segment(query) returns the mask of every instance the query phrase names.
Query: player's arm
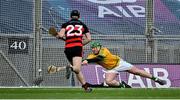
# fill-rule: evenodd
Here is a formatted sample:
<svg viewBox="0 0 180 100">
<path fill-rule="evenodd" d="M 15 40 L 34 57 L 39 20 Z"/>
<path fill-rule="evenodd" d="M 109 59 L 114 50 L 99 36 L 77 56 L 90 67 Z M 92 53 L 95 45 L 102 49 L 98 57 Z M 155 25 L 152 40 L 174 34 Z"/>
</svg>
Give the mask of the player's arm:
<svg viewBox="0 0 180 100">
<path fill-rule="evenodd" d="M 56 37 L 63 40 L 64 42 L 66 39 L 65 35 L 66 29 L 67 24 L 65 22 L 63 25 L 62 23 L 61 29 L 58 33 L 58 35 Z"/>
<path fill-rule="evenodd" d="M 91 40 L 91 35 L 89 31 L 88 33 L 86 33 L 83 37 L 83 45 L 84 45 L 88 44 Z"/>
<path fill-rule="evenodd" d="M 97 57 L 92 58 L 88 58 L 84 60 L 83 60 L 82 64 L 95 63 L 101 61 L 103 61 L 104 57 L 102 55 L 98 55 Z"/>
<path fill-rule="evenodd" d="M 59 31 L 61 32 L 58 32 L 58 35 L 56 37 L 65 41 L 66 40 L 65 37 L 65 28 L 63 28 Z"/>
<path fill-rule="evenodd" d="M 84 30 L 84 32 L 82 32 L 86 34 L 83 34 L 83 40 L 82 42 L 84 46 L 85 45 L 88 44 L 91 40 L 91 35 L 88 28 L 85 24 L 83 24 Z"/>
<path fill-rule="evenodd" d="M 97 57 L 89 59 L 85 59 L 89 62 L 87 63 L 93 63 L 101 61 L 103 61 L 104 57 L 102 55 L 98 55 Z"/>
</svg>

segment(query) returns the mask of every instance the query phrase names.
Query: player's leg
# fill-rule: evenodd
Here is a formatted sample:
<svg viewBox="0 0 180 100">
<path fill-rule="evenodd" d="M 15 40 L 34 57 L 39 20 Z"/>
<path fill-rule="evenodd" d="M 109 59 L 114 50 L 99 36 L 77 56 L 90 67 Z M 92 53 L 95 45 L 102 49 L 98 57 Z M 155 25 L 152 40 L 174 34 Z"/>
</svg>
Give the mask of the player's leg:
<svg viewBox="0 0 180 100">
<path fill-rule="evenodd" d="M 149 73 L 134 66 L 132 68 L 128 70 L 128 72 L 133 74 L 141 76 L 147 78 L 152 78 L 152 75 Z"/>
<path fill-rule="evenodd" d="M 83 76 L 81 72 L 80 71 L 81 67 L 82 57 L 78 57 L 78 56 L 73 57 L 73 55 L 66 53 L 67 58 L 69 62 L 70 62 L 72 66 L 68 66 L 68 69 L 71 69 L 76 75 L 81 84 L 85 84 L 85 81 Z"/>
<path fill-rule="evenodd" d="M 131 86 L 130 86 L 124 82 L 125 81 L 120 82 L 115 79 L 117 76 L 119 72 L 124 71 L 130 69 L 130 67 L 123 66 L 123 62 L 121 65 L 121 62 L 119 65 L 114 68 L 110 70 L 106 70 L 105 76 L 105 80 L 106 84 L 110 85 L 110 87 L 114 87 L 112 86 L 118 87 L 116 86 L 123 88 L 131 88 Z M 123 61 L 124 60 L 121 61 L 122 63 Z"/>
<path fill-rule="evenodd" d="M 72 68 L 73 66 L 73 70 L 75 73 L 77 78 L 82 85 L 82 86 L 85 90 L 87 92 L 91 92 L 92 90 L 87 82 L 86 82 L 84 77 L 81 71 L 81 69 L 82 57 L 76 57 L 78 56 L 74 57 L 73 58 L 73 64 Z"/>
<path fill-rule="evenodd" d="M 68 60 L 71 64 L 73 66 L 70 67 L 73 72 L 75 73 L 78 80 L 82 85 L 82 87 L 86 90 L 84 91 L 89 92 L 93 89 L 89 88 L 89 85 L 87 84 L 81 71 L 82 56 L 82 47 L 74 47 L 72 48 L 66 48 L 65 51 L 64 51 Z"/>
<path fill-rule="evenodd" d="M 159 83 L 161 85 L 165 85 L 166 83 L 166 81 L 165 81 L 153 76 L 153 75 L 145 71 L 138 68 L 127 62 L 123 60 L 121 60 L 119 67 L 115 70 L 120 71 L 126 71 L 133 74 L 142 76 L 143 77 L 148 78 L 154 80 L 154 81 Z"/>
<path fill-rule="evenodd" d="M 105 83 L 109 86 L 107 87 L 117 88 L 115 87 L 122 88 L 131 88 L 131 86 L 130 86 L 124 82 L 125 81 L 120 82 L 115 79 L 117 77 L 118 73 L 113 70 L 110 70 L 106 72 L 105 75 Z"/>
<path fill-rule="evenodd" d="M 105 74 L 105 83 L 109 86 L 119 86 L 120 85 L 118 81 L 115 80 L 115 79 L 117 75 L 117 73 L 107 72 Z"/>
<path fill-rule="evenodd" d="M 127 71 L 133 74 L 138 75 L 139 75 L 143 77 L 148 78 L 153 80 L 161 85 L 165 85 L 166 83 L 166 81 L 164 80 L 158 79 L 160 78 L 155 77 L 151 74 L 134 66 L 132 68 Z"/>
<path fill-rule="evenodd" d="M 82 57 L 73 57 L 73 67 L 72 65 L 73 69 L 74 73 L 75 72 L 77 77 L 81 84 L 85 84 L 86 82 L 81 72 L 81 65 Z"/>
</svg>

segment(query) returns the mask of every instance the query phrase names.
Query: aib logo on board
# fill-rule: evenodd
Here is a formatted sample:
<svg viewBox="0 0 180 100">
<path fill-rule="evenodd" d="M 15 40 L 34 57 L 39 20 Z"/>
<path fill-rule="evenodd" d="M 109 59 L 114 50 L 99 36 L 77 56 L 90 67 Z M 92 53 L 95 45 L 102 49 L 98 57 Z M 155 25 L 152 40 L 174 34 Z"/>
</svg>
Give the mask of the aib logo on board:
<svg viewBox="0 0 180 100">
<path fill-rule="evenodd" d="M 138 1 L 139 1 L 139 3 L 145 4 L 146 1 L 145 0 L 86 0 L 90 3 L 94 3 L 99 5 L 97 6 L 98 14 L 98 18 L 107 18 L 108 16 L 121 17 L 130 17 L 128 18 L 135 17 L 145 17 L 145 7 L 141 5 L 138 5 Z M 122 6 L 121 3 L 125 3 L 126 4 Z M 116 5 L 111 5 L 114 4 Z"/>
<path fill-rule="evenodd" d="M 90 2 L 102 4 L 106 4 L 119 3 L 132 3 L 137 1 L 135 0 L 87 0 Z"/>
</svg>

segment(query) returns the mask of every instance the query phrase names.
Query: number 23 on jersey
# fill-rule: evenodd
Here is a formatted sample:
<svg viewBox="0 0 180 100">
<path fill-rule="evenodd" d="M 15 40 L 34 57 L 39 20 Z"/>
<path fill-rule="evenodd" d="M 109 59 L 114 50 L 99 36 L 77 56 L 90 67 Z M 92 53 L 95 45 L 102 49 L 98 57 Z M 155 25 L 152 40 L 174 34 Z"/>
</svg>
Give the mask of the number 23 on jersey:
<svg viewBox="0 0 180 100">
<path fill-rule="evenodd" d="M 83 27 L 82 25 L 73 25 L 75 26 L 71 25 L 68 25 L 66 28 L 67 32 L 67 36 L 81 36 L 82 35 L 82 31 Z M 76 30 L 76 32 L 72 32 L 75 30 Z"/>
</svg>

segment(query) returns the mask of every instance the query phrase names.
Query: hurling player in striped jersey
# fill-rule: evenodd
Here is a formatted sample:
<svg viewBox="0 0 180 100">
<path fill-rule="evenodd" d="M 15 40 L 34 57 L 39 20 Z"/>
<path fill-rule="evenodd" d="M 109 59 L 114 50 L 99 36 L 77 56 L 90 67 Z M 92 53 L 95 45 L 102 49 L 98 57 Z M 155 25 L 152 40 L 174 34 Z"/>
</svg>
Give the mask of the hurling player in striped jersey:
<svg viewBox="0 0 180 100">
<path fill-rule="evenodd" d="M 72 10 L 70 15 L 71 19 L 62 25 L 60 32 L 58 32 L 58 35 L 56 37 L 64 40 L 65 42 L 65 50 L 64 52 L 69 62 L 71 63 L 72 67 L 68 67 L 74 72 L 75 72 L 77 78 L 82 85 L 82 87 L 86 90 L 84 91 L 90 92 L 92 89 L 89 87 L 88 86 L 87 82 L 86 82 L 84 77 L 81 71 L 82 54 L 83 50 L 83 46 L 87 44 L 91 41 L 91 36 L 88 28 L 83 22 L 79 20 L 80 16 L 80 12 L 77 10 Z"/>
</svg>

